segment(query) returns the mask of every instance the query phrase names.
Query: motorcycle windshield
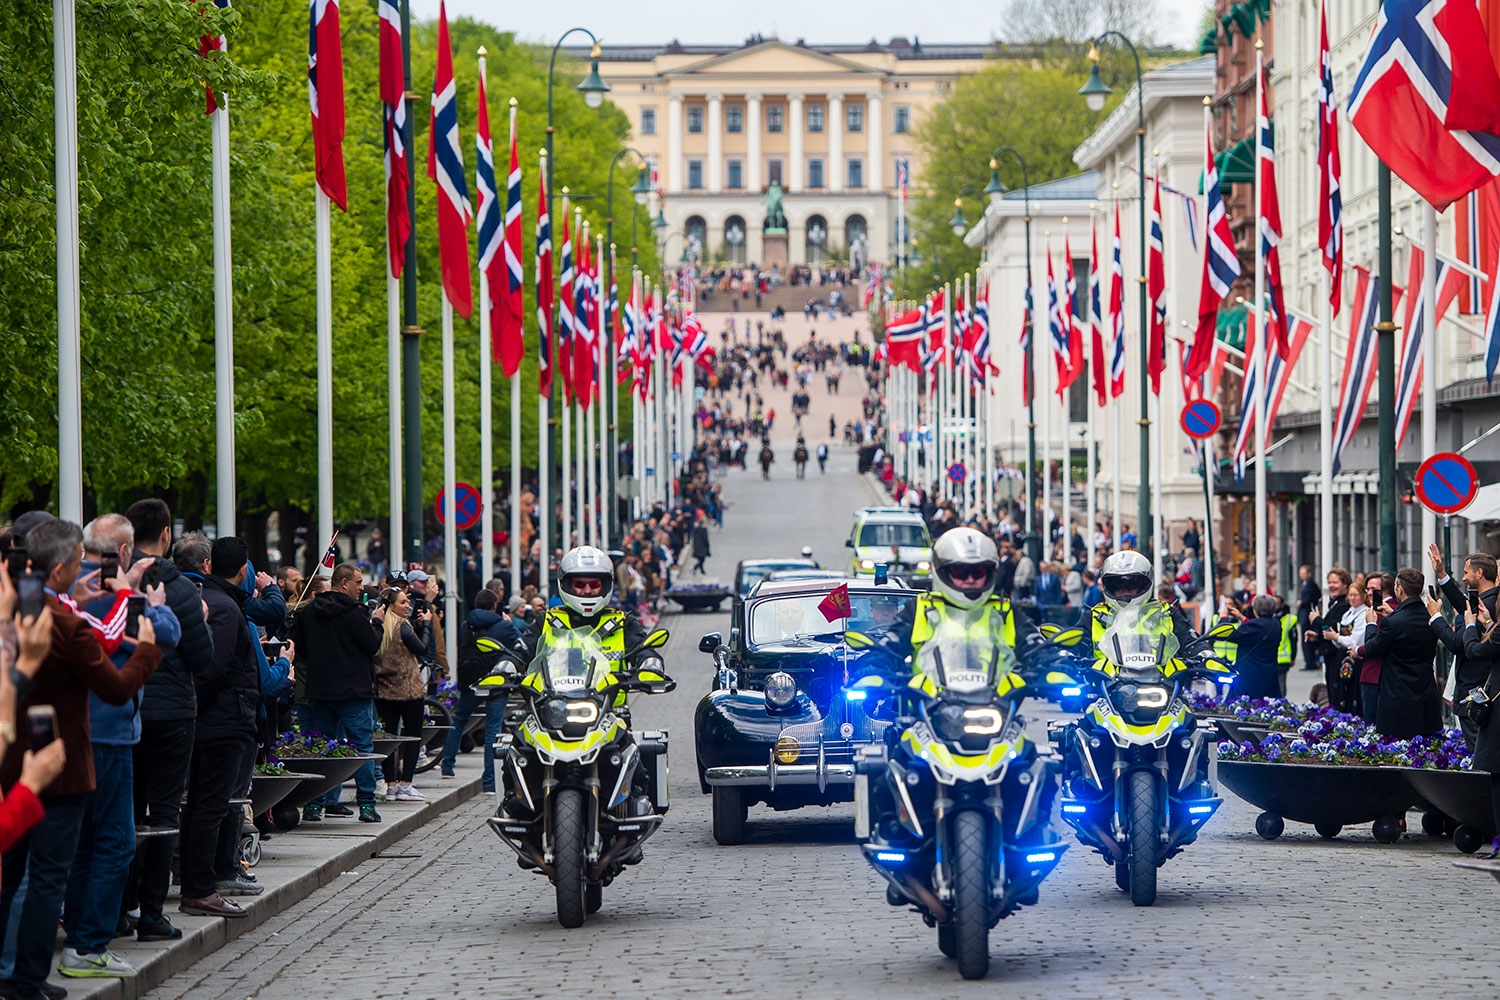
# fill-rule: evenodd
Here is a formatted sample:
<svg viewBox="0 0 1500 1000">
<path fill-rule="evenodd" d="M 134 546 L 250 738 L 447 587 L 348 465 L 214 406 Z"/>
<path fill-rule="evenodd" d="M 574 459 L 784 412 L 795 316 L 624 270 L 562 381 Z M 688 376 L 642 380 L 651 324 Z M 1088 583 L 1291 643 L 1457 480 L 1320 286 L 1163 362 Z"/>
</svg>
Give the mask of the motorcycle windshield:
<svg viewBox="0 0 1500 1000">
<path fill-rule="evenodd" d="M 534 673 L 540 673 L 548 688 L 561 693 L 592 690 L 601 679 L 612 669 L 611 658 L 593 632 L 587 629 L 558 630 L 551 641 L 540 645 L 529 670 Z"/>
<path fill-rule="evenodd" d="M 1120 611 L 1098 642 L 1096 650 L 1123 674 L 1154 674 L 1177 654 L 1179 644 L 1172 627 L 1169 608 L 1158 602 L 1148 602 L 1140 606 L 1128 606 Z"/>
<path fill-rule="evenodd" d="M 961 693 L 975 692 L 994 687 L 999 680 L 1016 669 L 1017 663 L 1014 649 L 1003 642 L 998 641 L 992 629 L 971 625 L 963 616 L 950 615 L 937 625 L 931 638 L 924 642 L 914 658 L 914 664 L 941 689 Z"/>
</svg>

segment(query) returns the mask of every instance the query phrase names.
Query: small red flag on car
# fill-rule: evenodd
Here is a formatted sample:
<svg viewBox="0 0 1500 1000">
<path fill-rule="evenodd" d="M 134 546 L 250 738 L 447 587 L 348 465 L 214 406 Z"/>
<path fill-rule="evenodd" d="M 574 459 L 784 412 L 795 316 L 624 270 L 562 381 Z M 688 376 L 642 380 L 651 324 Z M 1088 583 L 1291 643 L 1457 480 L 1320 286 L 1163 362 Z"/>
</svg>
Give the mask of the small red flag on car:
<svg viewBox="0 0 1500 1000">
<path fill-rule="evenodd" d="M 818 608 L 827 620 L 831 622 L 837 619 L 849 617 L 851 609 L 848 584 L 842 584 L 835 588 L 819 603 Z"/>
</svg>

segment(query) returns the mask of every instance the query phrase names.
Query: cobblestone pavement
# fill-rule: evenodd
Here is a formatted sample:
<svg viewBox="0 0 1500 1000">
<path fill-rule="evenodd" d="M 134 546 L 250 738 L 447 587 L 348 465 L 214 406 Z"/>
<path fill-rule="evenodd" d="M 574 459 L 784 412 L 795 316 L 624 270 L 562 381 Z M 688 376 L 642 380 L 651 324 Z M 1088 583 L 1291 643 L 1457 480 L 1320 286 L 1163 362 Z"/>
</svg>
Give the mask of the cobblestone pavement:
<svg viewBox="0 0 1500 1000">
<path fill-rule="evenodd" d="M 159 987 L 150 997 L 219 1000 L 560 997 L 862 997 L 1151 998 L 1496 997 L 1500 990 L 1495 953 L 1500 895 L 1490 878 L 1450 867 L 1451 845 L 1419 835 L 1382 847 L 1361 827 L 1329 842 L 1296 823 L 1275 843 L 1252 833 L 1256 810 L 1231 796 L 1196 844 L 1164 867 L 1157 906 L 1137 910 L 1114 888 L 1111 870 L 1075 845 L 1042 889 L 1041 903 L 1001 923 L 991 935 L 992 971 L 987 982 L 963 983 L 918 917 L 886 905 L 881 884 L 853 847 L 849 807 L 777 815 L 753 808 L 751 843 L 734 849 L 714 846 L 709 833 L 709 802 L 693 781 L 691 711 L 708 686 L 710 666 L 694 648 L 701 633 L 726 627 L 727 614 L 666 618 L 674 633 L 667 660 L 680 688 L 672 695 L 636 701 L 638 725 L 672 730 L 676 801 L 661 832 L 646 846 L 646 860 L 606 890 L 603 910 L 577 931 L 557 926 L 549 884 L 515 866 L 511 853 L 482 825 L 494 799 L 471 802 Z M 786 552 L 811 543 L 825 564 L 840 561 L 850 509 L 874 500 L 849 451 L 839 450 L 827 476 L 796 482 L 788 472 L 762 483 L 757 472 L 732 474 L 726 531 L 715 538 L 710 570 L 727 579 L 738 557 Z"/>
</svg>

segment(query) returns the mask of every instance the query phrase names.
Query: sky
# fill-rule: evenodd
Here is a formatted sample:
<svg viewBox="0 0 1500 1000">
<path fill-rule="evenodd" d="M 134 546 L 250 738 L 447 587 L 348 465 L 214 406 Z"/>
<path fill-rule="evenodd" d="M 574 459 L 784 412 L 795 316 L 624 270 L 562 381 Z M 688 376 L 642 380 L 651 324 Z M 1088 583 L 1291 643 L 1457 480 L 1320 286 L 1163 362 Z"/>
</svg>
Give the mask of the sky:
<svg viewBox="0 0 1500 1000">
<path fill-rule="evenodd" d="M 906 0 L 820 0 L 757 0 L 747 3 L 725 3 L 714 0 L 646 0 L 632 3 L 619 0 L 575 0 L 563 11 L 548 4 L 507 3 L 496 0 L 446 0 L 449 16 L 465 15 L 514 32 L 525 42 L 555 42 L 559 33 L 576 25 L 591 29 L 607 43 L 666 43 L 675 38 L 686 44 L 735 43 L 755 33 L 791 42 L 803 37 L 809 43 L 854 43 L 867 41 L 873 36 L 884 42 L 897 35 L 947 43 L 985 41 L 1002 33 L 1003 4 L 992 0 L 944 0 L 928 10 L 941 10 L 941 15 L 921 16 L 924 5 Z M 1162 40 L 1190 50 L 1197 47 L 1204 0 L 1158 0 L 1163 16 Z M 439 0 L 411 0 L 414 17 L 436 17 Z"/>
</svg>

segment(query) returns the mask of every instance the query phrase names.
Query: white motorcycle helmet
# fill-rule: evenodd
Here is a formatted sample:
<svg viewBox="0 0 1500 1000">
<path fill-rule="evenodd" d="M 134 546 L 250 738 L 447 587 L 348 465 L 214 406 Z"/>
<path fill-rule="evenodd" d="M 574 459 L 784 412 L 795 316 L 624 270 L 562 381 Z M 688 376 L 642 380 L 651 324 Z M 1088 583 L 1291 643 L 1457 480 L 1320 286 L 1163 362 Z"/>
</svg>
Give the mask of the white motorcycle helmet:
<svg viewBox="0 0 1500 1000">
<path fill-rule="evenodd" d="M 558 589 L 560 599 L 566 606 L 588 619 L 598 615 L 608 603 L 613 590 L 613 565 L 607 553 L 593 546 L 578 546 L 569 551 L 558 564 Z M 581 596 L 575 592 L 576 582 L 582 579 L 598 579 L 601 585 L 598 595 Z"/>
<path fill-rule="evenodd" d="M 998 551 L 992 539 L 975 529 L 966 527 L 957 527 L 944 532 L 933 545 L 933 587 L 952 605 L 966 609 L 976 607 L 988 600 L 997 580 L 999 565 Z M 977 570 L 981 581 L 979 587 L 967 586 L 961 589 L 952 580 L 957 570 Z M 970 578 L 977 574 L 970 572 L 960 574 Z"/>
<path fill-rule="evenodd" d="M 1152 598 L 1153 571 L 1151 562 L 1138 551 L 1123 551 L 1110 556 L 1103 565 L 1099 578 L 1099 584 L 1103 597 L 1116 612 L 1127 606 L 1143 604 Z"/>
</svg>

